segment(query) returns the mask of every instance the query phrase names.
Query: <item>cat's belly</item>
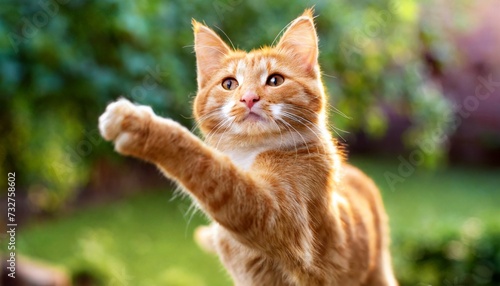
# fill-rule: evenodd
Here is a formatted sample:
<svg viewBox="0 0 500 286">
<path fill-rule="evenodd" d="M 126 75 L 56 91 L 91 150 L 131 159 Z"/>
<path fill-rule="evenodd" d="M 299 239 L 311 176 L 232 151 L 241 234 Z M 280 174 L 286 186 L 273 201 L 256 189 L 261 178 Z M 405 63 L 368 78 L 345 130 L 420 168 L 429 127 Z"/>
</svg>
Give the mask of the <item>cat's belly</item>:
<svg viewBox="0 0 500 286">
<path fill-rule="evenodd" d="M 290 275 L 277 263 L 268 258 L 256 251 L 242 244 L 233 238 L 232 235 L 220 226 L 217 226 L 215 241 L 216 250 L 223 264 L 228 271 L 237 286 L 244 286 L 281 285 L 290 286 L 295 284 L 283 280 Z"/>
<path fill-rule="evenodd" d="M 331 275 L 320 277 L 313 274 L 314 271 L 308 273 L 301 269 L 285 268 L 283 261 L 276 261 L 257 251 L 237 241 L 228 231 L 217 225 L 217 229 L 214 243 L 216 250 L 221 261 L 231 276 L 236 286 L 326 286 L 330 285 L 355 286 L 360 285 L 358 276 L 347 275 L 338 273 L 334 275 L 331 268 Z"/>
</svg>

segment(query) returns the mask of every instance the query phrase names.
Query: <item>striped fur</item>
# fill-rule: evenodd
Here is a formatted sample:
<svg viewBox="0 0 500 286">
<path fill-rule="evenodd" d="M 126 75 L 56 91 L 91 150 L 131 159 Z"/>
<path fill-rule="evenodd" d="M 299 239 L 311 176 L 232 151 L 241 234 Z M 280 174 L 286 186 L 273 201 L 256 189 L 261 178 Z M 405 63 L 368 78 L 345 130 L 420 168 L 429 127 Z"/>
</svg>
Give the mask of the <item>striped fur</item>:
<svg viewBox="0 0 500 286">
<path fill-rule="evenodd" d="M 262 48 L 248 53 L 229 48 L 212 30 L 193 20 L 198 78 L 198 93 L 194 103 L 194 114 L 204 137 L 202 141 L 176 122 L 156 116 L 149 108 L 134 105 L 123 99 L 109 105 L 99 122 L 101 132 L 104 138 L 114 142 L 116 150 L 121 154 L 134 156 L 154 163 L 170 178 L 174 179 L 213 221 L 211 225 L 198 228 L 194 236 L 203 249 L 217 253 L 237 285 L 396 285 L 390 259 L 387 219 L 379 193 L 373 182 L 360 171 L 344 162 L 341 151 L 328 131 L 326 124 L 326 100 L 318 63 L 318 48 L 312 10 L 307 10 L 293 21 L 276 46 Z M 265 84 L 271 74 L 283 75 L 284 81 L 279 87 Z M 241 100 L 248 92 L 258 95 L 259 100 L 250 108 Z M 240 84 L 236 89 L 226 90 L 221 84 L 225 78 L 233 78 Z"/>
</svg>

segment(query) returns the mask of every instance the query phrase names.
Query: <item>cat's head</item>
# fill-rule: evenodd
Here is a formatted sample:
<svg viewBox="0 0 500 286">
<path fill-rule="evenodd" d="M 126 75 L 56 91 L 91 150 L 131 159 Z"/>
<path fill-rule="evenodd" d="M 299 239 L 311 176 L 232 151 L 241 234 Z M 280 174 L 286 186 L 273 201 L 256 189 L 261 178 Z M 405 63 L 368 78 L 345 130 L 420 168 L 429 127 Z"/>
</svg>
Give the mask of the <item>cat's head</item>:
<svg viewBox="0 0 500 286">
<path fill-rule="evenodd" d="M 201 130 L 208 140 L 212 139 L 230 141 L 238 140 L 246 142 L 262 143 L 270 138 L 281 140 L 287 135 L 304 136 L 310 133 L 316 133 L 314 129 L 323 124 L 325 99 L 318 62 L 318 41 L 313 19 L 313 11 L 309 9 L 291 23 L 276 46 L 257 49 L 247 52 L 232 49 L 211 29 L 193 20 L 197 66 L 198 93 L 194 102 L 194 114 Z"/>
</svg>

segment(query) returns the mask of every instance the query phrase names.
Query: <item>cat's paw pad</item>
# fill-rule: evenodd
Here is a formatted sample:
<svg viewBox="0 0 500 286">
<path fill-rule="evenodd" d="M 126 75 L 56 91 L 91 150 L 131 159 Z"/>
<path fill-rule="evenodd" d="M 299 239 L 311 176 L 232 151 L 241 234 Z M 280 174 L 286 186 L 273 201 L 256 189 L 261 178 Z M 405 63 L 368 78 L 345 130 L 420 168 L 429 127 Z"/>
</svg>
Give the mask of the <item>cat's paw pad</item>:
<svg viewBox="0 0 500 286">
<path fill-rule="evenodd" d="M 99 130 L 104 139 L 115 142 L 117 150 L 123 149 L 122 146 L 129 145 L 132 138 L 141 139 L 141 134 L 148 130 L 147 129 L 148 122 L 154 115 L 154 114 L 151 108 L 146 106 L 137 106 L 125 99 L 121 99 L 108 105 L 105 112 L 99 117 Z"/>
</svg>

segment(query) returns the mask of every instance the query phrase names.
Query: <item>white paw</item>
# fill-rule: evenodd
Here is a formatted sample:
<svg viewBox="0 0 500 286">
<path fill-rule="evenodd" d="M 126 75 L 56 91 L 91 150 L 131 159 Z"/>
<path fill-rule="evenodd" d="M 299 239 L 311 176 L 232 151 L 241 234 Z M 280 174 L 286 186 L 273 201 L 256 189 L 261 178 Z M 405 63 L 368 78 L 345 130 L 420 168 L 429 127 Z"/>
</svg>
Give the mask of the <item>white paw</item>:
<svg viewBox="0 0 500 286">
<path fill-rule="evenodd" d="M 99 130 L 104 139 L 115 142 L 117 150 L 123 149 L 126 145 L 130 145 L 130 141 L 136 139 L 134 135 L 139 134 L 141 130 L 146 126 L 149 119 L 154 116 L 154 114 L 151 108 L 146 106 L 137 106 L 125 99 L 119 99 L 119 100 L 108 105 L 105 112 L 99 117 Z"/>
</svg>

